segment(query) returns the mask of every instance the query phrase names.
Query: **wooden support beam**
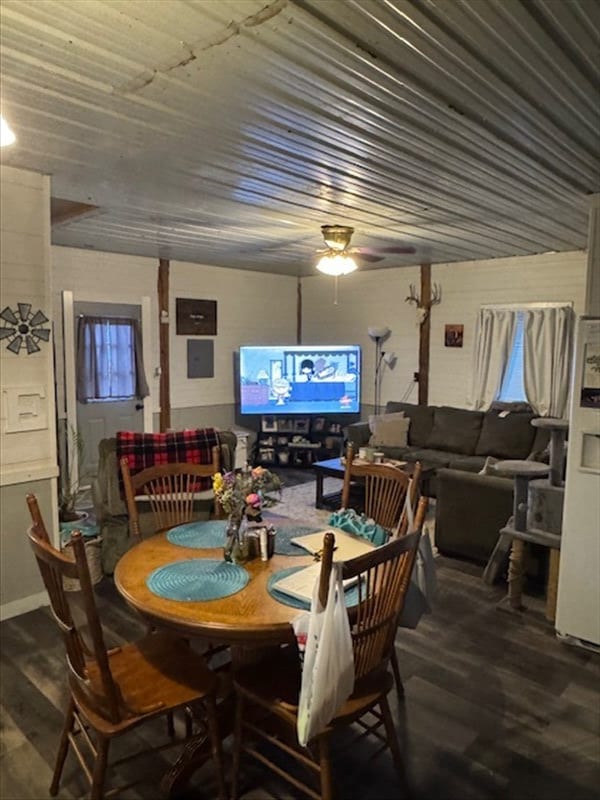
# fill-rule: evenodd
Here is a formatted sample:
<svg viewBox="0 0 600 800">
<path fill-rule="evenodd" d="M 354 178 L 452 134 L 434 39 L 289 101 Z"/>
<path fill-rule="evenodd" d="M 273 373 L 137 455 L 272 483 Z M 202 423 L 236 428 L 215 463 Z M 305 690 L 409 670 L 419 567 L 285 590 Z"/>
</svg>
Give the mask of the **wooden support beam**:
<svg viewBox="0 0 600 800">
<path fill-rule="evenodd" d="M 431 293 L 431 264 L 421 264 L 421 272 L 420 305 L 427 310 L 426 316 L 420 327 L 419 352 L 419 360 L 418 405 L 428 405 L 429 363 L 430 339 L 430 315 Z"/>
<path fill-rule="evenodd" d="M 297 332 L 296 334 L 297 344 L 302 344 L 302 286 L 301 279 L 302 278 L 298 277 L 297 282 Z"/>
<path fill-rule="evenodd" d="M 159 264 L 157 288 L 157 292 L 159 315 L 159 340 L 160 378 L 159 391 L 160 413 L 160 431 L 165 432 L 171 425 L 170 382 L 170 345 L 169 304 L 169 272 L 170 262 L 166 259 L 160 259 Z"/>
</svg>

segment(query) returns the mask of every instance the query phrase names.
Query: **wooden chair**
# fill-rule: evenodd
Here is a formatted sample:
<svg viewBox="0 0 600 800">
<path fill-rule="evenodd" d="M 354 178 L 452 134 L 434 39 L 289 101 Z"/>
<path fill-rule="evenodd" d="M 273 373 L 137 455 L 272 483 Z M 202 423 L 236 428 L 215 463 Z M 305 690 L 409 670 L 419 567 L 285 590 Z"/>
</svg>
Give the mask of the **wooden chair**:
<svg viewBox="0 0 600 800">
<path fill-rule="evenodd" d="M 355 679 L 354 691 L 327 727 L 304 748 L 299 747 L 296 732 L 300 678 L 299 658 L 295 646 L 283 648 L 265 664 L 243 667 L 234 674 L 234 685 L 237 696 L 233 764 L 232 800 L 238 797 L 239 772 L 242 751 L 252 756 L 309 797 L 331 800 L 333 793 L 330 752 L 330 738 L 337 729 L 357 722 L 362 730 L 359 739 L 372 733 L 389 748 L 401 781 L 406 789 L 406 780 L 402 757 L 387 698 L 394 681 L 388 667 L 400 612 L 408 586 L 418 543 L 418 534 L 411 534 L 391 542 L 343 564 L 343 579 L 359 577 L 359 603 L 349 614 L 354 653 Z M 305 767 L 313 781 L 318 780 L 317 789 L 302 781 L 283 766 L 272 759 L 269 753 L 278 750 Z M 322 595 L 328 585 L 333 537 L 331 533 L 325 536 L 321 572 L 320 591 Z M 270 751 L 258 751 L 250 740 L 255 737 L 271 744 Z M 362 719 L 369 712 L 373 713 L 374 721 Z M 245 705 L 251 706 L 250 713 L 245 713 Z M 264 720 L 257 717 L 257 712 L 263 712 Z"/>
<path fill-rule="evenodd" d="M 401 704 L 404 696 L 404 689 L 396 651 L 395 646 L 392 648 L 390 660 L 396 688 L 398 703 Z M 428 497 L 423 496 L 419 499 L 414 518 L 414 530 L 420 539 L 424 522 L 426 516 L 429 501 Z M 406 528 L 408 521 L 406 518 L 406 525 L 404 531 L 401 535 L 406 536 Z M 402 521 L 400 527 L 402 530 Z"/>
<path fill-rule="evenodd" d="M 417 509 L 420 497 L 420 483 L 422 470 L 422 466 L 420 462 L 416 462 L 413 473 L 409 481 L 408 496 L 408 502 L 410 503 L 413 514 L 416 520 Z M 396 529 L 392 533 L 397 536 L 404 536 L 408 531 L 408 525 L 409 519 L 406 510 L 406 500 L 402 511 L 399 524 Z"/>
<path fill-rule="evenodd" d="M 121 736 L 150 720 L 197 703 L 203 707 L 217 773 L 220 799 L 226 799 L 222 762 L 221 744 L 216 721 L 216 676 L 208 669 L 203 658 L 197 655 L 181 640 L 165 633 L 150 633 L 141 640 L 107 651 L 90 578 L 83 540 L 78 531 L 73 534 L 71 540 L 74 561 L 51 545 L 34 496 L 28 496 L 27 500 L 32 515 L 38 515 L 27 533 L 50 600 L 53 615 L 63 636 L 67 655 L 66 666 L 70 695 L 50 790 L 51 796 L 57 794 L 64 764 L 70 745 L 91 785 L 91 800 L 103 798 L 110 743 L 114 737 Z M 81 593 L 64 592 L 63 579 L 79 580 Z M 86 745 L 93 760 L 92 768 L 88 767 Z M 83 607 L 83 614 L 71 606 L 74 602 Z"/>
<path fill-rule="evenodd" d="M 197 488 L 198 479 L 211 477 L 220 470 L 220 449 L 216 445 L 212 450 L 212 462 L 208 464 L 172 463 L 149 467 L 132 475 L 126 458 L 121 458 L 120 465 L 129 519 L 129 534 L 138 539 L 141 537 L 138 502 L 142 500 L 149 502 L 154 518 L 156 531 L 191 521 L 194 517 L 195 502 L 201 499 L 212 499 L 215 503 L 215 514 L 219 517 L 220 511 L 212 493 L 212 489 L 199 492 Z"/>
<path fill-rule="evenodd" d="M 365 514 L 390 532 L 396 528 L 402 514 L 405 498 L 409 483 L 409 479 L 406 473 L 397 467 L 386 464 L 364 463 L 357 463 L 354 459 L 353 445 L 349 443 L 346 453 L 346 460 L 341 502 L 342 508 L 348 508 L 350 504 L 350 490 L 352 480 L 356 478 L 364 478 L 365 494 L 365 503 L 364 510 Z"/>
</svg>

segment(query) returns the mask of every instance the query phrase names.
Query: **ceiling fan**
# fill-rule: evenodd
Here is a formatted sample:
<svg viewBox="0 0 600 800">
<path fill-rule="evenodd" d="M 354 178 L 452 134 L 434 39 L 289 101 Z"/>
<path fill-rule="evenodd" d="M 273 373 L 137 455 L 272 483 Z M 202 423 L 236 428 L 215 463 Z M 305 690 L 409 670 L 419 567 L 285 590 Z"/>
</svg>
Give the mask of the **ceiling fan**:
<svg viewBox="0 0 600 800">
<path fill-rule="evenodd" d="M 371 248 L 363 247 L 349 247 L 354 228 L 340 225 L 322 225 L 321 230 L 327 248 L 316 252 L 331 256 L 355 256 L 364 261 L 371 263 L 375 263 L 384 259 L 386 254 L 414 254 L 417 250 L 411 246 L 392 246 Z"/>
</svg>

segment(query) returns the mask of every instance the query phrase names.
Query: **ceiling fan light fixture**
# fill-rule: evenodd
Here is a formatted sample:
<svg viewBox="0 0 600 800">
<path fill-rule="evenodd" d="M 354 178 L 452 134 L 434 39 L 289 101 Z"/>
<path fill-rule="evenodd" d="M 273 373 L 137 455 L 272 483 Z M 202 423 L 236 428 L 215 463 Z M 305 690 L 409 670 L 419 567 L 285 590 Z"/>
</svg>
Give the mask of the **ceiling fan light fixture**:
<svg viewBox="0 0 600 800">
<path fill-rule="evenodd" d="M 327 275 L 338 277 L 339 276 L 348 274 L 356 270 L 357 266 L 353 258 L 342 253 L 325 254 L 317 263 L 316 267 L 319 271 Z"/>
<path fill-rule="evenodd" d="M 16 141 L 16 137 L 14 133 L 2 115 L 0 115 L 0 147 L 8 146 L 12 144 Z"/>
</svg>

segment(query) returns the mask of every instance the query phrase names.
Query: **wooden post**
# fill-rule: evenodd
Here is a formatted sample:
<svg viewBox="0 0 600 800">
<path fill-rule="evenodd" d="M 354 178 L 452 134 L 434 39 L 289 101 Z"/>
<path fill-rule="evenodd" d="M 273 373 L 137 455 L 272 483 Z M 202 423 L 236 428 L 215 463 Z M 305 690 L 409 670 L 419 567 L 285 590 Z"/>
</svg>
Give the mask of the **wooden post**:
<svg viewBox="0 0 600 800">
<path fill-rule="evenodd" d="M 420 303 L 423 308 L 427 310 L 427 314 L 423 322 L 420 326 L 419 351 L 419 361 L 418 402 L 419 405 L 428 405 L 428 397 L 429 363 L 430 337 L 430 318 L 431 296 L 431 264 L 421 264 L 421 280 Z"/>
<path fill-rule="evenodd" d="M 170 263 L 168 259 L 159 259 L 159 266 L 157 288 L 157 292 L 159 315 L 159 342 L 160 378 L 159 391 L 160 413 L 160 431 L 164 432 L 171 426 L 170 385 L 170 348 L 169 333 L 170 329 L 169 322 L 169 271 Z"/>
<path fill-rule="evenodd" d="M 297 334 L 296 336 L 297 340 L 297 344 L 302 344 L 302 288 L 301 279 L 302 278 L 298 277 L 297 282 Z"/>
</svg>

